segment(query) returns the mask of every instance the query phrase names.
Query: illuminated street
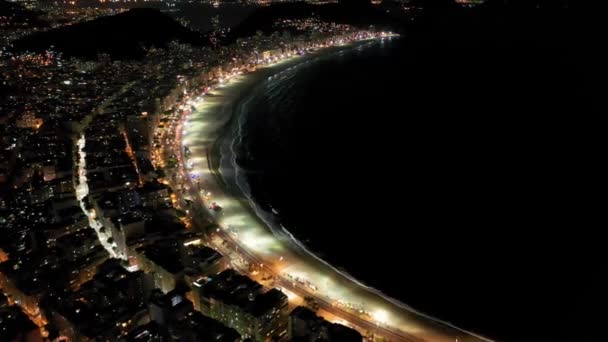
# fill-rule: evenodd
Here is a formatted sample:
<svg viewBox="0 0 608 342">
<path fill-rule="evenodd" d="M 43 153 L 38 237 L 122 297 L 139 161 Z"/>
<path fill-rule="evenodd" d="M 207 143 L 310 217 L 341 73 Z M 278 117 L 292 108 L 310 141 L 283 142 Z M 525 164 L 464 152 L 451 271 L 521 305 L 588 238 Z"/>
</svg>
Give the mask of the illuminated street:
<svg viewBox="0 0 608 342">
<path fill-rule="evenodd" d="M 366 335 L 373 333 L 391 340 L 418 341 L 479 341 L 483 339 L 421 314 L 394 300 L 385 297 L 332 267 L 309 253 L 288 238 L 273 235 L 254 213 L 246 200 L 226 195 L 209 168 L 208 153 L 237 108 L 234 107 L 258 84 L 272 75 L 288 68 L 294 73 L 304 57 L 263 68 L 251 75 L 235 77 L 212 92 L 212 96 L 205 96 L 204 102 L 197 104 L 197 110 L 188 116 L 183 133 L 182 144 L 190 150 L 190 156 L 187 160 L 189 172 L 185 185 L 189 197 L 202 201 L 205 208 L 213 207 L 215 202 L 222 210 L 209 210 L 223 230 L 219 232 L 229 246 L 242 258 L 249 263 L 249 270 L 256 274 L 260 272 L 274 278 L 274 285 L 285 290 L 291 298 L 310 296 L 314 298 L 327 318 L 358 328 Z M 176 153 L 180 150 L 179 139 L 175 139 L 173 148 Z M 200 186 L 191 180 L 200 178 Z"/>
<path fill-rule="evenodd" d="M 83 134 L 78 140 L 76 145 L 78 149 L 79 160 L 77 165 L 78 169 L 78 183 L 76 187 L 76 197 L 80 204 L 82 210 L 88 218 L 89 226 L 94 229 L 97 234 L 102 245 L 111 256 L 118 257 L 111 244 L 108 243 L 109 234 L 101 232 L 102 225 L 96 218 L 94 211 L 89 211 L 85 206 L 84 198 L 89 194 L 89 190 L 87 182 L 86 171 L 86 153 L 84 152 L 85 142 L 85 137 Z"/>
</svg>

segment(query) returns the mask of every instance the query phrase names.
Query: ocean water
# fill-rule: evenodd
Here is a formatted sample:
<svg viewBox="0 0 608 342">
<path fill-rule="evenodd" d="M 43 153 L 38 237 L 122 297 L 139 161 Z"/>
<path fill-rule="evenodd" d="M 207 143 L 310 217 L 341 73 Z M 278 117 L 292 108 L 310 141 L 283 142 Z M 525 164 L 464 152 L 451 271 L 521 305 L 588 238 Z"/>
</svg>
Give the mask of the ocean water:
<svg viewBox="0 0 608 342">
<path fill-rule="evenodd" d="M 598 285 L 600 252 L 599 241 L 593 239 L 596 225 L 590 215 L 601 205 L 589 197 L 588 171 L 592 144 L 584 130 L 590 118 L 573 114 L 580 105 L 574 76 L 564 73 L 556 74 L 553 67 L 539 68 L 519 60 L 496 67 L 497 58 L 479 59 L 464 51 L 426 49 L 404 38 L 384 41 L 319 58 L 280 73 L 264 83 L 246 99 L 238 118 L 241 133 L 230 143 L 241 178 L 241 187 L 279 223 L 317 255 L 383 292 L 419 310 L 489 337 L 509 341 L 545 341 L 570 340 L 564 327 L 576 329 L 586 321 L 582 304 Z"/>
</svg>

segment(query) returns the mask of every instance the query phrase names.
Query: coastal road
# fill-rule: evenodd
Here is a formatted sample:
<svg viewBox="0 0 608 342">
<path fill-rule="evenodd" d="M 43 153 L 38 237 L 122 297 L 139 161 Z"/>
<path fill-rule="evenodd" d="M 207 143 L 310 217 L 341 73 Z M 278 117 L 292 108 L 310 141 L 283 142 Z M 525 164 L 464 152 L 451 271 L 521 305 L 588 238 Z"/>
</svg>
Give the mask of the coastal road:
<svg viewBox="0 0 608 342">
<path fill-rule="evenodd" d="M 216 179 L 214 170 L 210 170 L 209 153 L 229 123 L 236 106 L 252 90 L 271 75 L 284 72 L 286 68 L 295 69 L 305 59 L 299 59 L 269 68 L 263 68 L 250 75 L 238 77 L 229 85 L 218 88 L 191 115 L 185 115 L 175 127 L 174 139 L 164 146 L 178 155 L 179 165 L 186 190 L 184 195 L 190 198 L 200 210 L 208 211 L 221 228 L 217 233 L 251 265 L 257 265 L 275 279 L 275 284 L 301 297 L 313 297 L 321 309 L 365 333 L 372 332 L 391 341 L 419 342 L 423 341 L 460 342 L 487 341 L 483 338 L 427 316 L 382 295 L 304 251 L 284 237 L 273 235 L 252 209 L 246 199 L 238 198 L 226 191 L 220 180 Z M 193 165 L 187 171 L 182 149 L 182 142 L 191 152 L 187 162 Z M 223 209 L 218 211 L 208 209 L 212 202 L 218 203 Z M 192 178 L 193 174 L 201 179 L 202 192 Z"/>
<path fill-rule="evenodd" d="M 362 318 L 356 314 L 337 307 L 317 294 L 306 289 L 306 287 L 300 286 L 295 282 L 284 277 L 277 273 L 270 266 L 264 266 L 263 268 L 266 274 L 270 274 L 275 280 L 275 286 L 287 290 L 301 298 L 309 297 L 314 298 L 315 302 L 319 305 L 320 309 L 336 317 L 339 317 L 350 325 L 356 328 L 365 335 L 369 336 L 371 332 L 376 336 L 380 336 L 390 341 L 424 342 L 424 340 L 403 332 L 394 330 L 381 324 L 375 323 Z M 229 241 L 235 251 L 240 250 L 240 255 L 245 255 L 247 262 L 258 265 L 264 261 L 243 249 L 230 235 L 224 231 L 217 232 L 225 241 Z M 241 269 L 240 271 L 247 273 L 248 269 Z"/>
</svg>

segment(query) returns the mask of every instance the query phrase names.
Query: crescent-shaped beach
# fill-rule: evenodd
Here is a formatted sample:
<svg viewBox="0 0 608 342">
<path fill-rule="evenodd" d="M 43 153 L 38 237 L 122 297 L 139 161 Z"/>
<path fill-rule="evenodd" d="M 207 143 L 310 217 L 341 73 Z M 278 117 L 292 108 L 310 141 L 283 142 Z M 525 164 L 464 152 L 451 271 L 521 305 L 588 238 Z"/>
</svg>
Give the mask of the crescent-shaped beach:
<svg viewBox="0 0 608 342">
<path fill-rule="evenodd" d="M 188 156 L 182 156 L 182 174 L 185 181 L 186 197 L 209 214 L 200 216 L 211 216 L 219 227 L 210 239 L 215 248 L 230 258 L 232 267 L 266 284 L 280 289 L 285 292 L 294 304 L 303 303 L 305 297 L 312 297 L 319 305 L 319 314 L 329 320 L 357 328 L 365 335 L 373 334 L 394 341 L 420 341 L 457 342 L 489 341 L 482 337 L 426 315 L 369 287 L 346 273 L 333 267 L 309 251 L 286 230 L 276 223 L 273 214 L 262 210 L 250 198 L 247 186 L 238 167 L 231 146 L 239 136 L 239 120 L 246 111 L 248 102 L 262 86 L 279 85 L 282 79 L 296 76 L 302 66 L 364 44 L 374 44 L 368 41 L 320 50 L 304 56 L 295 57 L 261 68 L 249 74 L 236 76 L 222 84 L 205 96 L 201 102 L 194 104 L 196 110 L 182 118 L 183 128 L 175 141 L 171 142 L 175 151 L 189 150 Z M 214 210 L 214 206 L 219 206 L 222 210 Z M 196 216 L 194 221 L 204 219 Z"/>
</svg>

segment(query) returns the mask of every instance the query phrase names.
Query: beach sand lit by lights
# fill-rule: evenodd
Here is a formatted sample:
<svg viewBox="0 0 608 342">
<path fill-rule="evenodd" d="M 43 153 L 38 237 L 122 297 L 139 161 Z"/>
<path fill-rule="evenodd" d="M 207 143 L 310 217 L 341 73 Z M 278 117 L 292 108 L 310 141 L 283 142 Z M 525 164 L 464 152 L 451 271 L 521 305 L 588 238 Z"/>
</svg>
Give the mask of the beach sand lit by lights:
<svg viewBox="0 0 608 342">
<path fill-rule="evenodd" d="M 340 309 L 334 310 L 324 307 L 319 312 L 330 320 L 349 325 L 340 314 L 346 310 L 353 313 L 359 312 L 358 316 L 377 325 L 400 330 L 417 338 L 412 340 L 456 342 L 483 341 L 486 340 L 414 311 L 403 304 L 384 296 L 313 256 L 286 234 L 274 234 L 255 213 L 246 197 L 227 193 L 210 169 L 208 157 L 215 141 L 222 136 L 222 130 L 229 126 L 231 116 L 238 111 L 240 105 L 258 85 L 269 81 L 268 77 L 284 71 L 297 72 L 300 63 L 308 63 L 311 56 L 293 58 L 261 69 L 249 75 L 237 76 L 219 86 L 195 105 L 197 109 L 185 119 L 182 145 L 190 149 L 188 177 L 201 179 L 199 197 L 207 208 L 214 203 L 222 207 L 220 211 L 209 210 L 220 226 L 251 254 L 255 255 L 277 274 L 281 275 L 283 283 L 296 282 L 308 288 L 315 297 Z M 407 272 L 407 260 L 403 260 L 403 265 L 395 265 L 395 272 Z M 295 293 L 285 290 L 291 300 L 301 300 Z M 406 281 L 408 277 L 396 273 L 396 281 Z M 366 267 L 375 267 L 371 264 Z"/>
</svg>

